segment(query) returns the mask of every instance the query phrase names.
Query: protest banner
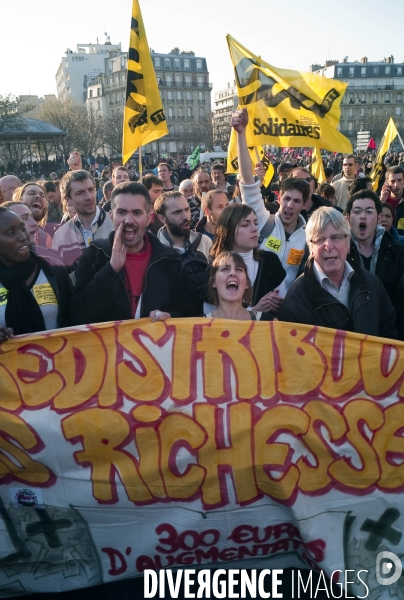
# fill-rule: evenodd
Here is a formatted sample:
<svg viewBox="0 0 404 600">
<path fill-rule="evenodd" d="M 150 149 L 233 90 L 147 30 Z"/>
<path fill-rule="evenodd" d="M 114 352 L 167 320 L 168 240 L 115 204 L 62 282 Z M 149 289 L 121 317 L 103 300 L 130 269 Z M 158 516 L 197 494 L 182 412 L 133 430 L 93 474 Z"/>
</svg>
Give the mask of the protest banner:
<svg viewBox="0 0 404 600">
<path fill-rule="evenodd" d="M 64 591 L 133 576 L 151 568 L 268 568 L 273 564 L 323 570 L 329 577 L 335 570 L 351 570 L 350 594 L 364 597 L 365 589 L 356 576 L 361 569 L 371 598 L 402 597 L 402 579 L 384 587 L 379 584 L 377 564 L 381 552 L 404 555 L 402 500 L 404 481 L 404 407 L 404 343 L 317 327 L 276 322 L 240 322 L 200 318 L 171 320 L 152 324 L 149 319 L 97 325 L 15 337 L 0 347 L 0 598 L 19 593 Z"/>
<path fill-rule="evenodd" d="M 252 53 L 228 34 L 227 40 L 235 74 L 239 104 L 239 108 L 248 107 L 249 122 L 246 132 L 248 146 L 273 145 L 281 147 L 310 147 L 317 146 L 327 150 L 352 153 L 351 142 L 337 130 L 341 114 L 340 104 L 345 92 L 347 84 L 340 81 L 305 72 L 276 68 Z"/>
</svg>

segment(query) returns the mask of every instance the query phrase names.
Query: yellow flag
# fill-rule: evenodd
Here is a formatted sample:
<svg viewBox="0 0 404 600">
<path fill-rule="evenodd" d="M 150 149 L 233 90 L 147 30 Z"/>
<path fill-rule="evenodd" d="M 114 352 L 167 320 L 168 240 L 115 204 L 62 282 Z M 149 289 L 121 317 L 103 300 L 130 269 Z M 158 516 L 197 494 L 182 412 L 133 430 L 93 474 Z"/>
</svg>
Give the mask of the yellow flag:
<svg viewBox="0 0 404 600">
<path fill-rule="evenodd" d="M 138 0 L 133 0 L 129 51 L 128 56 L 128 68 L 125 106 L 124 112 L 122 152 L 123 163 L 127 162 L 136 149 L 169 133 L 160 96 L 156 77 L 150 53 Z"/>
<path fill-rule="evenodd" d="M 246 106 L 249 114 L 249 122 L 246 133 L 248 145 L 261 145 L 270 144 L 282 147 L 312 147 L 316 145 L 331 151 L 352 153 L 351 142 L 337 130 L 341 114 L 340 103 L 347 87 L 345 83 L 310 73 L 275 68 L 252 53 L 228 35 L 227 40 L 235 72 L 240 107 Z"/>
<path fill-rule="evenodd" d="M 392 142 L 398 135 L 398 131 L 396 126 L 391 116 L 381 142 L 370 177 L 371 177 L 373 190 L 376 191 L 378 188 L 380 176 L 383 168 L 383 160 Z"/>
<path fill-rule="evenodd" d="M 327 181 L 324 172 L 323 160 L 322 160 L 320 148 L 316 147 L 313 149 L 312 158 L 311 171 L 312 175 L 316 178 L 319 184 Z"/>
<path fill-rule="evenodd" d="M 250 157 L 254 167 L 257 162 L 262 162 L 266 170 L 265 176 L 262 184 L 267 188 L 270 183 L 274 175 L 274 168 L 268 157 L 266 155 L 262 146 L 254 147 L 256 146 L 249 146 L 248 149 Z M 227 173 L 238 173 L 239 171 L 237 147 L 237 139 L 234 130 L 232 129 L 228 148 L 227 165 Z"/>
</svg>

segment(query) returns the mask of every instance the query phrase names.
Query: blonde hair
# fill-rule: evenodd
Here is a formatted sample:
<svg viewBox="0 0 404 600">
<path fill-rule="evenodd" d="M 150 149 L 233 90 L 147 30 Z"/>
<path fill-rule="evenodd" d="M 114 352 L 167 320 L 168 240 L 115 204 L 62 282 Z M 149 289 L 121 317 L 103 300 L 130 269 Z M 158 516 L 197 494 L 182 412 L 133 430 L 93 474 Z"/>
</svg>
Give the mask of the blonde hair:
<svg viewBox="0 0 404 600">
<path fill-rule="evenodd" d="M 351 233 L 348 222 L 340 212 L 334 208 L 330 207 L 325 207 L 323 206 L 314 211 L 308 221 L 306 228 L 306 241 L 310 250 L 312 240 L 322 234 L 326 226 L 331 223 L 335 230 L 339 231 L 351 238 Z"/>
</svg>

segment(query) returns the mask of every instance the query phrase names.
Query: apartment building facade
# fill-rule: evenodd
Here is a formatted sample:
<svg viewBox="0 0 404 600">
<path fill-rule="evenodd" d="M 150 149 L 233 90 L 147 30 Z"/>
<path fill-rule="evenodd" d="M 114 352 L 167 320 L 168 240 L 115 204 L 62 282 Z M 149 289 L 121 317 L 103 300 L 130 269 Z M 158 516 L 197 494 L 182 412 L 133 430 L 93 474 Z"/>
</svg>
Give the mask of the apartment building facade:
<svg viewBox="0 0 404 600">
<path fill-rule="evenodd" d="M 347 56 L 342 62 L 336 61 L 328 61 L 323 65 L 312 65 L 311 70 L 317 74 L 347 82 L 348 86 L 341 105 L 341 118 L 339 128 L 341 132 L 350 139 L 355 147 L 358 131 L 370 131 L 370 135 L 375 138 L 376 142 L 380 141 L 388 121 L 391 116 L 399 129 L 404 127 L 404 62 L 395 63 L 392 55 L 382 61 L 372 62 L 366 57 L 350 63 Z"/>
</svg>

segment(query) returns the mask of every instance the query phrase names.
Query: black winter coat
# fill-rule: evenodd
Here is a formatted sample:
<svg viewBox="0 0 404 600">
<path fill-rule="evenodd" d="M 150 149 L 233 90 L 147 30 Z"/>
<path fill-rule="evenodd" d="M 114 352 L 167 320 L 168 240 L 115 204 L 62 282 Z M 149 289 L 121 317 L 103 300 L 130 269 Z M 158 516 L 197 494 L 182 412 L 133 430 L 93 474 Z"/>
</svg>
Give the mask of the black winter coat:
<svg viewBox="0 0 404 600">
<path fill-rule="evenodd" d="M 397 339 L 397 332 L 395 326 L 396 312 L 380 279 L 353 263 L 351 264 L 355 272 L 350 280 L 350 310 L 325 290 L 321 286 L 316 277 L 313 266 L 313 260 L 311 257 L 306 264 L 304 274 L 294 281 L 285 298 L 278 315 L 279 321 L 295 322 L 332 328 L 376 336 Z"/>
<path fill-rule="evenodd" d="M 69 311 L 73 287 L 66 267 L 62 266 L 55 266 L 51 265 L 43 258 L 39 256 L 36 256 L 36 260 L 39 268 L 43 270 L 56 296 L 58 303 L 58 327 L 61 328 L 67 327 L 71 325 L 70 310 Z"/>
<path fill-rule="evenodd" d="M 110 261 L 115 232 L 111 232 L 107 239 L 93 241 L 80 258 L 76 272 L 76 283 L 71 304 L 72 321 L 76 324 L 81 324 L 132 319 L 131 302 L 124 281 L 124 269 L 117 273 L 111 266 Z M 177 251 L 165 246 L 151 232 L 145 232 L 152 247 L 152 256 L 145 275 L 145 284 L 141 300 L 141 317 L 148 317 L 151 311 L 156 309 L 170 313 L 172 317 L 184 317 L 193 316 L 192 303 L 190 296 L 188 277 L 182 268 L 181 256 Z"/>
<path fill-rule="evenodd" d="M 399 241 L 397 243 L 387 231 L 383 235 L 380 246 L 376 265 L 375 274 L 382 282 L 387 292 L 391 302 L 396 309 L 398 317 L 401 319 L 404 314 L 404 248 Z M 361 265 L 359 251 L 355 243 L 351 240 L 349 259 L 359 265 Z"/>
</svg>

